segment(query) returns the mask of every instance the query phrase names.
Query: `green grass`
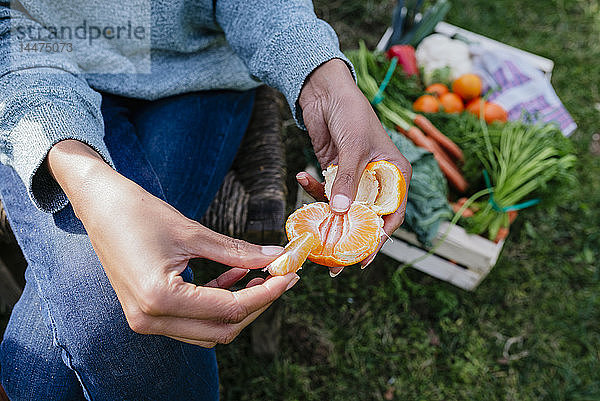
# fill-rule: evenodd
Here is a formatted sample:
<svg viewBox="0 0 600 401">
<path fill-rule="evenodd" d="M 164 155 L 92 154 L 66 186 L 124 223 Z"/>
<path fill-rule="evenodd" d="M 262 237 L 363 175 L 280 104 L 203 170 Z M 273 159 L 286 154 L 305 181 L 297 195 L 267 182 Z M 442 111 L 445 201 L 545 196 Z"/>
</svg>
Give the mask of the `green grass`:
<svg viewBox="0 0 600 401">
<path fill-rule="evenodd" d="M 283 317 L 279 355 L 272 359 L 255 356 L 252 352 L 250 330 L 245 330 L 233 344 L 218 347 L 223 400 L 383 400 L 385 395 L 400 400 L 600 400 L 600 228 L 600 159 L 588 152 L 592 134 L 600 130 L 600 114 L 593 105 L 600 103 L 600 1 L 534 0 L 454 1 L 447 21 L 555 60 L 552 84 L 580 127 L 573 137 L 580 161 L 577 168 L 579 187 L 557 210 L 528 210 L 521 214 L 507 241 L 498 264 L 474 293 L 466 292 L 411 269 L 398 272 L 396 262 L 381 254 L 365 272 L 352 267 L 333 280 L 324 268 L 309 264 L 301 273 L 301 281 L 276 304 Z M 340 35 L 343 49 L 353 49 L 362 38 L 372 49 L 389 23 L 393 1 L 320 0 L 315 3 L 318 14 L 330 22 Z M 286 142 L 290 175 L 288 182 L 293 189 L 293 174 L 305 165 L 301 149 L 308 144 L 306 136 L 288 124 Z M 514 359 L 505 360 L 505 351 Z"/>
<path fill-rule="evenodd" d="M 600 229 L 600 159 L 587 151 L 593 133 L 600 130 L 600 113 L 593 107 L 600 102 L 600 9 L 598 1 L 471 0 L 454 2 L 447 21 L 556 61 L 552 84 L 580 127 L 572 137 L 580 160 L 577 169 L 579 188 L 556 210 L 528 210 L 519 217 L 496 267 L 474 293 L 468 293 L 413 270 L 397 271 L 398 263 L 381 254 L 368 270 L 349 269 L 333 280 L 322 267 L 306 265 L 300 283 L 278 303 L 283 317 L 280 352 L 272 361 L 252 355 L 249 332 L 243 333 L 233 344 L 219 348 L 223 400 L 382 400 L 386 394 L 397 400 L 600 400 Z M 355 48 L 360 38 L 373 48 L 389 22 L 392 1 L 316 1 L 316 12 L 336 28 L 343 49 Z M 305 135 L 290 127 L 287 140 L 289 169 L 292 174 L 303 167 L 303 156 L 297 150 L 307 143 Z"/>
</svg>

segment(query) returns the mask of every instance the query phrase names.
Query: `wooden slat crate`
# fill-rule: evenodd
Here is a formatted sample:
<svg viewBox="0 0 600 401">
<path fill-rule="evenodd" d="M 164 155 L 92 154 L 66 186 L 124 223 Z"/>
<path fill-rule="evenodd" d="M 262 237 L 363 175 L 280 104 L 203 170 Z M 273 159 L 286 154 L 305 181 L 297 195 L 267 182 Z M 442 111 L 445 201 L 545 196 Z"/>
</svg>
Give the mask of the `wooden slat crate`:
<svg viewBox="0 0 600 401">
<path fill-rule="evenodd" d="M 411 265 L 417 269 L 466 290 L 474 290 L 492 269 L 496 262 L 502 249 L 504 242 L 495 243 L 477 235 L 468 234 L 461 226 L 451 226 L 446 222 L 441 224 L 433 243 L 437 244 L 448 233 L 444 241 L 436 249 L 434 254 L 424 257 L 428 252 L 412 233 L 400 229 L 395 232 L 392 239 L 385 244 L 381 252 L 403 263 L 419 260 Z M 545 77 L 550 80 L 554 64 L 552 60 L 533 54 L 442 21 L 435 28 L 435 32 L 453 38 L 463 38 L 470 42 L 475 42 L 488 49 L 499 49 L 517 54 L 544 73 Z M 387 29 L 377 46 L 377 50 L 382 51 L 392 33 L 391 27 Z"/>
<path fill-rule="evenodd" d="M 381 252 L 403 263 L 410 263 L 416 260 L 412 265 L 416 269 L 466 290 L 474 290 L 493 268 L 503 247 L 504 241 L 496 243 L 477 235 L 468 234 L 462 227 L 455 225 L 451 226 L 448 222 L 442 222 L 433 243 L 435 247 L 443 239 L 442 243 L 436 249 L 434 254 L 424 257 L 428 252 L 419 242 L 414 234 L 402 229 L 398 229 L 382 248 Z"/>
</svg>

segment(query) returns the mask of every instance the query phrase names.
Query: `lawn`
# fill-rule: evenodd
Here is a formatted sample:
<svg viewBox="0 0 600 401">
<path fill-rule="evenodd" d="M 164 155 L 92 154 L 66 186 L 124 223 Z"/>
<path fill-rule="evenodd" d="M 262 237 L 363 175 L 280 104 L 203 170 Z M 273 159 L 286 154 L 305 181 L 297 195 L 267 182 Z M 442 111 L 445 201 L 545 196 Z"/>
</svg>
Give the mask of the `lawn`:
<svg viewBox="0 0 600 401">
<path fill-rule="evenodd" d="M 589 152 L 592 135 L 600 130 L 600 0 L 455 0 L 447 21 L 556 61 L 551 83 L 580 127 L 572 137 L 580 160 L 576 169 L 580 187 L 555 210 L 526 210 L 515 223 L 497 266 L 474 293 L 466 292 L 411 269 L 398 270 L 398 263 L 381 254 L 367 270 L 348 268 L 333 280 L 322 267 L 309 264 L 301 271 L 302 280 L 273 307 L 282 318 L 279 352 L 273 359 L 253 355 L 250 330 L 245 330 L 233 344 L 218 347 L 223 400 L 600 400 L 600 223 L 600 157 Z M 372 49 L 389 23 L 393 1 L 317 0 L 317 13 L 333 25 L 339 34 L 343 50 L 354 49 L 362 38 Z M 301 150 L 307 143 L 306 135 L 294 128 L 288 119 L 286 139 L 290 177 L 305 165 Z"/>
</svg>

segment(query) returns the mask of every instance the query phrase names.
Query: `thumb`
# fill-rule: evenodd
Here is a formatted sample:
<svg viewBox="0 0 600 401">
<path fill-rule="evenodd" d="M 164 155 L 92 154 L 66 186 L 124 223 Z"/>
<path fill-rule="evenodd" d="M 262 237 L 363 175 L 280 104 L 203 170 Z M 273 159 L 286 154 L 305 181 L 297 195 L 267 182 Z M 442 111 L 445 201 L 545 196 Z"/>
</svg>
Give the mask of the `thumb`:
<svg viewBox="0 0 600 401">
<path fill-rule="evenodd" d="M 228 266 L 250 269 L 256 269 L 263 268 L 273 261 L 283 252 L 283 248 L 279 246 L 261 246 L 227 236 L 213 231 L 199 224 L 194 233 L 187 241 L 189 242 L 186 247 L 189 251 L 192 257 L 197 257 L 209 259 Z"/>
<path fill-rule="evenodd" d="M 339 213 L 344 213 L 349 209 L 350 205 L 355 198 L 358 186 L 361 176 L 366 164 L 356 158 L 344 157 L 340 153 L 338 169 L 332 187 L 330 205 L 333 211 Z"/>
</svg>

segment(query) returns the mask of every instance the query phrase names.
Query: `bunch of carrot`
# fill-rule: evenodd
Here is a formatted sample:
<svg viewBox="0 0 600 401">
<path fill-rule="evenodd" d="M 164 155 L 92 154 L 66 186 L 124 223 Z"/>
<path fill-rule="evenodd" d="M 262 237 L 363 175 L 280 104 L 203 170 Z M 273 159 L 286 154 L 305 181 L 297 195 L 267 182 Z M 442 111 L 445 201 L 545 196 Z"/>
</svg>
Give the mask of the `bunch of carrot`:
<svg viewBox="0 0 600 401">
<path fill-rule="evenodd" d="M 463 154 L 460 148 L 451 140 L 442 133 L 424 116 L 403 107 L 396 102 L 387 100 L 385 97 L 374 105 L 383 124 L 388 126 L 395 127 L 416 145 L 430 151 L 438 163 L 442 172 L 446 177 L 450 185 L 460 192 L 465 192 L 468 187 L 468 183 L 462 175 L 455 162 L 464 162 Z M 357 68 L 358 85 L 367 98 L 372 99 L 379 93 L 379 86 L 376 81 L 368 72 L 368 57 L 373 57 L 362 41 L 355 60 L 352 60 Z"/>
<path fill-rule="evenodd" d="M 463 152 L 456 144 L 437 129 L 425 116 L 403 109 L 404 118 L 402 124 L 397 124 L 397 129 L 408 138 L 416 145 L 425 149 L 431 152 L 439 165 L 442 172 L 446 177 L 450 185 L 460 192 L 465 192 L 468 187 L 468 184 L 454 161 L 464 162 Z"/>
</svg>

